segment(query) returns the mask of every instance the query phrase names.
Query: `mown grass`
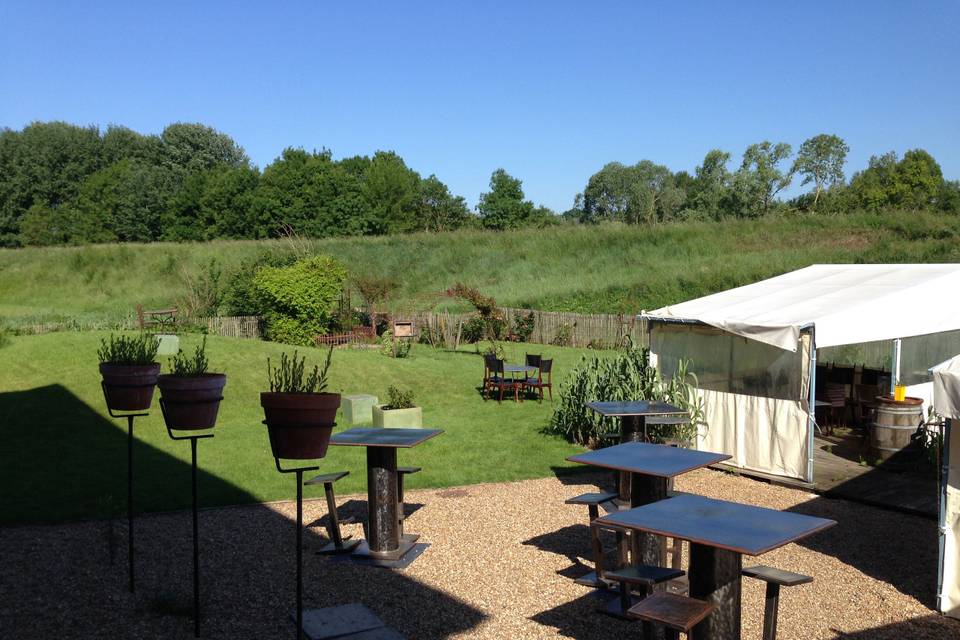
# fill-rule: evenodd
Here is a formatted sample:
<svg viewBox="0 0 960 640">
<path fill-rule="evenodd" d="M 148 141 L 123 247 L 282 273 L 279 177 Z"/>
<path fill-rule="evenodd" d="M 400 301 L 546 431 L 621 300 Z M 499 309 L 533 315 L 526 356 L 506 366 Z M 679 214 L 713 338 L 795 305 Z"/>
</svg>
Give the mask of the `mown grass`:
<svg viewBox="0 0 960 640">
<path fill-rule="evenodd" d="M 0 523 L 112 516 L 124 512 L 126 503 L 126 422 L 108 417 L 100 387 L 96 351 L 102 332 L 65 332 L 38 336 L 16 336 L 0 353 L 6 366 L 0 368 L 0 480 Z M 426 426 L 443 428 L 446 433 L 417 448 L 400 452 L 400 463 L 422 466 L 424 470 L 408 479 L 412 487 L 438 487 L 549 476 L 555 467 L 569 467 L 564 458 L 579 449 L 558 438 L 541 433 L 552 412 L 551 403 L 483 401 L 477 390 L 482 376 L 482 360 L 471 347 L 454 353 L 417 345 L 411 358 L 396 360 L 372 350 L 337 349 L 331 371 L 331 389 L 346 393 L 373 393 L 384 399 L 391 384 L 414 390 Z M 260 341 L 210 337 L 207 344 L 212 367 L 229 376 L 214 439 L 199 442 L 202 504 L 207 506 L 289 499 L 294 496 L 293 476 L 278 474 L 271 455 L 258 398 L 266 383 L 266 357 L 276 358 L 284 346 Z M 156 511 L 190 507 L 189 443 L 169 440 L 156 399 L 150 416 L 136 420 L 135 478 L 137 510 Z M 339 493 L 365 492 L 365 460 L 362 448 L 331 447 L 320 469 L 352 472 L 336 486 Z M 556 379 L 561 381 L 585 352 L 577 349 L 517 344 L 506 346 L 509 361 L 521 361 L 527 349 L 555 358 Z M 324 355 L 316 349 L 300 350 L 317 363 Z M 182 346 L 191 349 L 198 336 L 186 336 Z"/>
<path fill-rule="evenodd" d="M 305 241 L 310 250 L 327 252 L 342 259 L 352 273 L 393 276 L 402 284 L 393 305 L 402 310 L 419 310 L 454 304 L 441 293 L 458 280 L 477 286 L 505 305 L 585 312 L 630 312 L 653 308 L 751 282 L 814 263 L 833 262 L 952 262 L 960 260 L 960 217 L 928 213 L 894 212 L 838 216 L 788 215 L 756 220 L 680 223 L 649 228 L 618 225 L 570 226 L 499 233 L 481 231 Z M 263 250 L 288 248 L 286 241 L 221 241 L 202 244 L 163 244 L 0 250 L 0 318 L 115 317 L 130 314 L 135 305 L 164 306 L 175 303 L 184 292 L 184 275 L 200 273 L 213 258 L 226 271 Z"/>
</svg>

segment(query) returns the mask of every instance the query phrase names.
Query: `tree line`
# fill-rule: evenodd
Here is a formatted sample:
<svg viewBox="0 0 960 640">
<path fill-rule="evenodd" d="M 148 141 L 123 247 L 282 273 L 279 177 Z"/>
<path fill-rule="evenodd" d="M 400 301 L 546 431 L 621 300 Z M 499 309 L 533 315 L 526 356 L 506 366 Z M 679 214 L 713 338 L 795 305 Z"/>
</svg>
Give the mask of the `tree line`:
<svg viewBox="0 0 960 640">
<path fill-rule="evenodd" d="M 909 150 L 901 158 L 894 152 L 871 157 L 867 168 L 854 174 L 848 183 L 845 179 L 844 168 L 849 148 L 844 140 L 833 134 L 821 134 L 804 141 L 794 157 L 790 144 L 765 141 L 748 146 L 738 167 L 730 170 L 731 153 L 718 149 L 710 150 L 692 175 L 686 171 L 672 172 L 664 166 L 645 159 L 632 166 L 613 161 L 590 177 L 584 191 L 576 196 L 575 205 L 564 216 L 584 223 L 611 220 L 629 223 L 653 223 L 684 219 L 723 219 L 729 217 L 756 217 L 779 211 L 790 210 L 841 213 L 858 210 L 877 211 L 885 209 L 934 210 L 960 214 L 960 182 L 944 180 L 940 166 L 929 153 L 921 149 Z M 802 186 L 811 185 L 809 192 L 786 202 L 777 197 L 798 178 Z"/>
<path fill-rule="evenodd" d="M 790 144 L 763 142 L 747 147 L 739 167 L 730 170 L 731 153 L 712 149 L 692 174 L 644 160 L 632 165 L 611 162 L 592 175 L 571 209 L 560 215 L 525 198 L 521 181 L 500 168 L 492 173 L 488 191 L 481 194 L 475 212 L 434 175 L 423 177 L 391 151 L 334 160 L 331 152 L 289 148 L 262 170 L 253 165 L 242 148 L 228 136 L 202 124 L 174 123 L 157 135 L 143 135 L 123 126 L 83 127 L 61 122 L 35 122 L 20 130 L 0 129 L 0 246 L 46 245 L 103 242 L 193 241 L 220 238 L 270 238 L 292 233 L 315 237 L 386 234 L 477 227 L 500 230 L 565 222 L 588 223 L 610 220 L 643 225 L 680 219 L 758 216 L 786 209 L 835 213 L 860 209 L 910 208 L 960 212 L 960 184 L 944 179 L 938 163 L 923 149 L 872 157 L 868 167 L 845 182 L 846 143 L 837 136 L 824 134 L 803 142 L 794 158 Z M 778 196 L 796 179 L 811 187 L 809 193 L 784 203 Z"/>
</svg>

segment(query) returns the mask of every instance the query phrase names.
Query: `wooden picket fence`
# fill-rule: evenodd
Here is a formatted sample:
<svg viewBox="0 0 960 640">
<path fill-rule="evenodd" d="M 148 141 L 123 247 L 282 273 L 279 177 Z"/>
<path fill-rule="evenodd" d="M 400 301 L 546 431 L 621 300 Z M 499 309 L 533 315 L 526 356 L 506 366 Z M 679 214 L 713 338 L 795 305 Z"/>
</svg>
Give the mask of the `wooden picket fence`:
<svg viewBox="0 0 960 640">
<path fill-rule="evenodd" d="M 628 337 L 635 346 L 646 346 L 647 334 L 641 322 L 634 315 L 586 314 L 520 309 L 504 307 L 500 309 L 509 325 L 513 326 L 516 314 L 534 316 L 534 329 L 528 341 L 535 343 L 579 347 L 612 348 L 624 345 Z M 476 315 L 475 313 L 453 313 L 444 312 L 420 312 L 403 316 L 415 322 L 417 332 L 424 342 L 441 342 L 445 346 L 451 347 L 464 342 L 462 334 L 464 324 Z M 255 316 L 219 316 L 206 318 L 194 318 L 186 321 L 196 325 L 205 326 L 208 334 L 235 338 L 256 339 L 261 337 L 262 318 Z M 20 334 L 39 334 L 57 331 L 118 330 L 137 330 L 136 316 L 105 321 L 67 321 L 16 325 L 13 329 Z"/>
<path fill-rule="evenodd" d="M 514 326 L 515 314 L 525 316 L 532 313 L 534 317 L 534 329 L 528 341 L 533 343 L 580 347 L 611 348 L 622 346 L 629 340 L 636 346 L 646 346 L 647 332 L 635 315 L 585 314 L 502 307 L 503 316 L 510 326 Z M 449 347 L 462 342 L 462 325 L 476 315 L 476 313 L 420 312 L 403 317 L 414 320 L 419 334 L 427 341 L 442 338 L 443 343 Z"/>
<path fill-rule="evenodd" d="M 19 335 L 34 335 L 66 331 L 93 331 L 97 330 L 130 331 L 140 330 L 136 316 L 132 315 L 128 317 L 109 320 L 82 321 L 78 320 L 69 320 L 50 322 L 13 324 L 11 328 Z M 187 320 L 190 324 L 205 326 L 208 334 L 226 337 L 255 339 L 261 337 L 261 318 L 257 316 L 218 316 L 220 317 L 194 318 Z"/>
<path fill-rule="evenodd" d="M 226 337 L 255 339 L 261 337 L 260 328 L 263 320 L 258 316 L 225 316 L 196 319 L 196 323 L 206 323 L 208 334 Z"/>
</svg>

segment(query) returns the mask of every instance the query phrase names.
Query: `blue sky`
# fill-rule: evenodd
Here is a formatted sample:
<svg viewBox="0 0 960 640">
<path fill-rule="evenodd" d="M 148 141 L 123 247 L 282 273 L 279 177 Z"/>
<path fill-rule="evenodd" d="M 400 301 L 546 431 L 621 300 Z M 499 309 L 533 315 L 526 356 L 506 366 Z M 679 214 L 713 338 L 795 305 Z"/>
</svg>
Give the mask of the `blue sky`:
<svg viewBox="0 0 960 640">
<path fill-rule="evenodd" d="M 331 149 L 336 157 L 393 149 L 423 175 L 434 173 L 473 205 L 497 166 L 522 179 L 528 198 L 563 212 L 591 174 L 610 160 L 632 163 L 645 158 L 691 172 L 711 147 L 732 151 L 736 163 L 747 144 L 767 139 L 798 144 L 819 132 L 837 133 L 851 145 L 847 174 L 866 165 L 869 155 L 923 147 L 937 158 L 949 179 L 960 177 L 960 2 L 813 2 L 795 3 L 481 2 L 303 3 L 225 2 L 4 2 L 0 4 L 0 125 L 17 129 L 32 121 L 59 119 L 81 124 L 123 124 L 143 132 L 157 132 L 173 121 L 201 121 L 233 136 L 261 168 L 288 146 Z"/>
</svg>

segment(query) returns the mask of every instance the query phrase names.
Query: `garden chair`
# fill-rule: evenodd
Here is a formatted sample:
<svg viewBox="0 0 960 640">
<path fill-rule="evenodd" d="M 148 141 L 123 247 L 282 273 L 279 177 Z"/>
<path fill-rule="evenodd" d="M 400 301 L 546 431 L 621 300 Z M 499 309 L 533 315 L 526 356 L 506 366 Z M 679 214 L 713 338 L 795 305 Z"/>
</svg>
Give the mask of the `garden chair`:
<svg viewBox="0 0 960 640">
<path fill-rule="evenodd" d="M 855 420 L 859 426 L 866 426 L 872 418 L 877 405 L 876 397 L 881 395 L 879 386 L 870 384 L 859 384 L 855 386 L 854 410 L 855 414 Z"/>
<path fill-rule="evenodd" d="M 543 388 L 548 390 L 550 399 L 552 403 L 552 359 L 541 359 L 539 365 L 538 373 L 536 378 L 527 378 L 523 383 L 525 389 L 535 389 L 539 396 L 539 401 L 542 402 L 544 397 Z"/>
<path fill-rule="evenodd" d="M 531 366 L 535 367 L 539 369 L 542 358 L 542 355 L 538 354 L 525 354 L 525 363 L 527 366 Z"/>
<path fill-rule="evenodd" d="M 829 411 L 831 419 L 828 430 L 832 434 L 832 427 L 840 424 L 845 420 L 846 414 L 847 397 L 845 385 L 840 383 L 828 383 L 826 387 L 825 399 L 829 404 Z"/>
<path fill-rule="evenodd" d="M 486 395 L 494 374 L 496 360 L 496 356 L 491 354 L 483 354 L 484 364 L 483 389 L 484 396 Z"/>
<path fill-rule="evenodd" d="M 505 391 L 513 391 L 515 401 L 521 401 L 520 391 L 524 384 L 524 380 L 517 380 L 505 374 L 504 367 L 504 361 L 500 359 L 494 359 L 492 375 L 488 384 L 488 388 L 499 390 L 498 402 L 502 402 L 503 396 Z"/>
</svg>

